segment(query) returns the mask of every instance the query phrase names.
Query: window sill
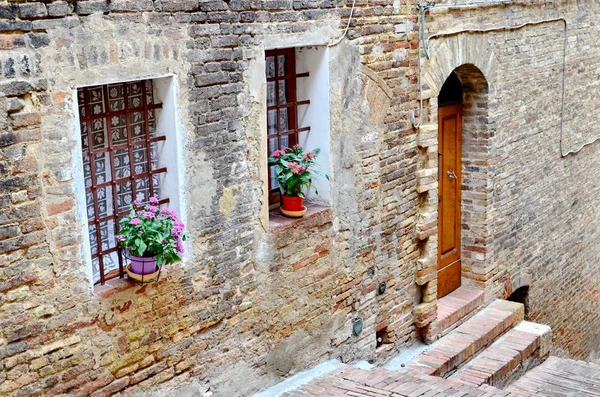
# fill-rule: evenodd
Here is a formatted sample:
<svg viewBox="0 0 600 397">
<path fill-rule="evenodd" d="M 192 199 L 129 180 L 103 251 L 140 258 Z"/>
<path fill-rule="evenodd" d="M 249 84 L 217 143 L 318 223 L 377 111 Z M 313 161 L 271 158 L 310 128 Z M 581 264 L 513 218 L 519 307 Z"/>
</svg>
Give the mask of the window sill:
<svg viewBox="0 0 600 397">
<path fill-rule="evenodd" d="M 316 204 L 306 203 L 307 211 L 305 215 L 301 218 L 289 218 L 282 215 L 279 209 L 269 211 L 269 229 L 271 233 L 277 233 L 292 228 L 296 228 L 313 221 L 316 217 L 324 216 L 331 217 L 331 211 L 330 207 Z"/>
<path fill-rule="evenodd" d="M 109 297 L 113 295 L 127 290 L 136 287 L 141 287 L 126 276 L 123 278 L 114 278 L 106 281 L 104 285 L 98 284 L 94 286 L 94 294 L 99 297 L 104 299 Z"/>
</svg>

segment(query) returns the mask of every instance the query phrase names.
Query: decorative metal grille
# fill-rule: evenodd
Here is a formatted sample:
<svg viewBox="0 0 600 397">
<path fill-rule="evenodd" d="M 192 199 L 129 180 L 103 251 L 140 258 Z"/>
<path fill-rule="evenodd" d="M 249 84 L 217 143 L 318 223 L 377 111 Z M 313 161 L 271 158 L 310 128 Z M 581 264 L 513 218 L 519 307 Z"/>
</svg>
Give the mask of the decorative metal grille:
<svg viewBox="0 0 600 397">
<path fill-rule="evenodd" d="M 267 91 L 267 120 L 268 156 L 272 156 L 273 152 L 284 147 L 290 147 L 298 143 L 298 132 L 310 131 L 310 127 L 298 128 L 298 117 L 297 106 L 310 104 L 310 100 L 296 101 L 296 78 L 301 77 L 307 77 L 309 73 L 296 74 L 295 48 L 265 51 L 266 63 Z M 269 187 L 269 206 L 278 205 L 280 201 L 280 195 L 279 184 L 276 177 L 274 167 L 269 167 L 268 173 Z"/>
<path fill-rule="evenodd" d="M 152 80 L 146 80 L 82 88 L 78 90 L 78 99 L 83 156 L 83 163 L 89 235 L 91 249 L 94 281 L 103 284 L 109 279 L 124 276 L 123 258 L 114 237 L 118 232 L 120 218 L 128 213 L 130 203 L 136 198 L 146 203 L 152 196 L 159 197 L 161 175 L 167 172 L 166 168 L 158 168 L 158 144 L 167 137 L 156 135 L 156 110 L 162 108 L 162 104 L 155 104 L 154 100 Z M 169 198 L 160 198 L 160 204 L 169 203 Z"/>
</svg>

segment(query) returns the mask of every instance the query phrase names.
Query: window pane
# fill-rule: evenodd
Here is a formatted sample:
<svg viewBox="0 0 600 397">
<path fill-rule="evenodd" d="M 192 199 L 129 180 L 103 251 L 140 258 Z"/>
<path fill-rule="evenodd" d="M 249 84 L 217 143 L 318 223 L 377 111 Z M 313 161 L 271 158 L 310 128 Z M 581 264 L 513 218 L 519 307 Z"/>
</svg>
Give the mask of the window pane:
<svg viewBox="0 0 600 397">
<path fill-rule="evenodd" d="M 148 172 L 148 165 L 147 150 L 145 145 L 140 146 L 134 146 L 133 150 L 134 170 L 135 175 L 144 174 L 142 173 Z"/>
<path fill-rule="evenodd" d="M 279 129 L 280 127 L 280 132 L 284 132 L 289 130 L 288 119 L 288 110 L 285 108 L 283 108 L 279 110 L 279 116 L 280 124 Z"/>
<path fill-rule="evenodd" d="M 270 78 L 275 77 L 275 57 L 271 57 L 266 57 L 266 74 L 267 78 Z"/>
<path fill-rule="evenodd" d="M 133 112 L 130 116 L 130 123 L 132 135 L 132 140 L 137 141 L 145 139 L 145 121 L 143 112 Z"/>
<path fill-rule="evenodd" d="M 279 183 L 276 177 L 276 168 L 277 167 L 274 166 L 270 167 L 271 183 L 271 188 L 274 189 L 279 188 Z"/>
<path fill-rule="evenodd" d="M 279 55 L 278 58 L 278 76 L 283 76 L 287 73 L 285 73 L 286 69 L 286 56 L 284 55 Z"/>
<path fill-rule="evenodd" d="M 128 210 L 130 204 L 133 200 L 132 183 L 129 181 L 123 183 L 117 184 L 117 203 L 119 212 L 123 211 Z"/>
<path fill-rule="evenodd" d="M 114 85 L 110 85 L 107 87 L 109 99 L 109 108 L 111 112 L 123 111 L 125 107 L 123 85 L 121 84 L 116 84 Z"/>
<path fill-rule="evenodd" d="M 107 132 L 104 118 L 98 118 L 91 121 L 92 141 L 93 149 L 100 149 L 108 146 Z"/>
<path fill-rule="evenodd" d="M 286 80 L 282 80 L 278 82 L 279 92 L 279 104 L 284 104 L 288 103 L 286 88 Z"/>
<path fill-rule="evenodd" d="M 111 124 L 111 136 L 113 145 L 121 145 L 127 143 L 127 138 L 126 119 L 124 115 L 119 115 L 117 116 L 113 116 L 110 118 Z"/>
<path fill-rule="evenodd" d="M 285 135 L 281 137 L 281 147 L 288 147 L 290 146 L 289 139 L 289 135 Z"/>
<path fill-rule="evenodd" d="M 93 87 L 88 89 L 89 105 L 91 112 L 91 116 L 97 116 L 106 113 L 105 107 L 104 100 L 103 90 L 101 86 L 99 87 Z"/>
<path fill-rule="evenodd" d="M 114 157 L 115 178 L 120 179 L 125 177 L 129 177 L 131 173 L 130 170 L 130 164 L 129 153 L 127 149 L 120 149 L 115 152 Z"/>
<path fill-rule="evenodd" d="M 275 83 L 274 81 L 270 82 L 267 82 L 267 106 L 273 106 L 276 104 L 276 100 Z"/>
<path fill-rule="evenodd" d="M 270 138 L 269 141 L 269 151 L 268 155 L 270 156 L 272 155 L 274 151 L 279 149 L 279 139 L 275 137 L 276 138 Z"/>
<path fill-rule="evenodd" d="M 139 81 L 135 82 L 127 83 L 128 95 L 128 104 L 129 108 L 139 108 L 143 106 L 142 99 L 142 85 Z"/>
<path fill-rule="evenodd" d="M 274 134 L 278 132 L 277 127 L 277 110 L 269 110 L 267 119 L 268 125 L 268 133 L 270 134 Z"/>
<path fill-rule="evenodd" d="M 113 214 L 113 208 L 112 187 L 110 186 L 106 187 L 100 188 L 97 189 L 98 213 L 98 217 L 104 217 Z"/>
</svg>

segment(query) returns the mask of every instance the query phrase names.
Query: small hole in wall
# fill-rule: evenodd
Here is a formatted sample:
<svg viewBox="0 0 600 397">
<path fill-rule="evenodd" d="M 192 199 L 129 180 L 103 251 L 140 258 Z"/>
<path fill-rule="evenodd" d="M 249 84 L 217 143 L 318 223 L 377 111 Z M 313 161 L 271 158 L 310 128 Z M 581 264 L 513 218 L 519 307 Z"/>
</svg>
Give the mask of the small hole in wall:
<svg viewBox="0 0 600 397">
<path fill-rule="evenodd" d="M 525 318 L 526 319 L 528 318 L 529 308 L 529 298 L 528 294 L 529 290 L 529 286 L 523 286 L 514 291 L 506 300 L 510 301 L 524 304 Z"/>
<path fill-rule="evenodd" d="M 378 348 L 385 344 L 391 343 L 390 342 L 387 327 L 384 328 L 376 332 L 376 347 Z"/>
</svg>

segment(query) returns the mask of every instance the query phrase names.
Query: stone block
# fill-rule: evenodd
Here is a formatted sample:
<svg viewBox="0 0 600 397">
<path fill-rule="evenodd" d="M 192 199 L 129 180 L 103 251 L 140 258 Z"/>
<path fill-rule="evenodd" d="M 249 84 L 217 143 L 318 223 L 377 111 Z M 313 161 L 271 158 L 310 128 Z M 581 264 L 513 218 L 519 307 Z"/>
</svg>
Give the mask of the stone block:
<svg viewBox="0 0 600 397">
<path fill-rule="evenodd" d="M 1 93 L 8 97 L 22 96 L 32 91 L 33 87 L 31 83 L 27 81 L 21 80 L 12 80 L 0 84 L 0 93 Z"/>
<path fill-rule="evenodd" d="M 19 4 L 19 15 L 21 19 L 38 19 L 46 17 L 48 14 L 48 12 L 45 4 L 40 2 L 35 2 L 31 3 Z"/>
<path fill-rule="evenodd" d="M 191 12 L 199 10 L 199 0 L 159 0 L 155 3 L 162 11 L 171 12 Z"/>
<path fill-rule="evenodd" d="M 152 11 L 154 8 L 154 4 L 152 0 L 112 0 L 111 5 L 112 11 Z"/>
<path fill-rule="evenodd" d="M 82 2 L 81 1 L 77 2 L 75 8 L 75 12 L 80 15 L 87 15 L 95 13 L 106 13 L 110 11 L 110 2 L 103 0 L 90 0 Z"/>
<path fill-rule="evenodd" d="M 55 1 L 47 5 L 48 15 L 52 17 L 63 17 L 72 14 L 72 6 L 65 1 Z"/>
</svg>

